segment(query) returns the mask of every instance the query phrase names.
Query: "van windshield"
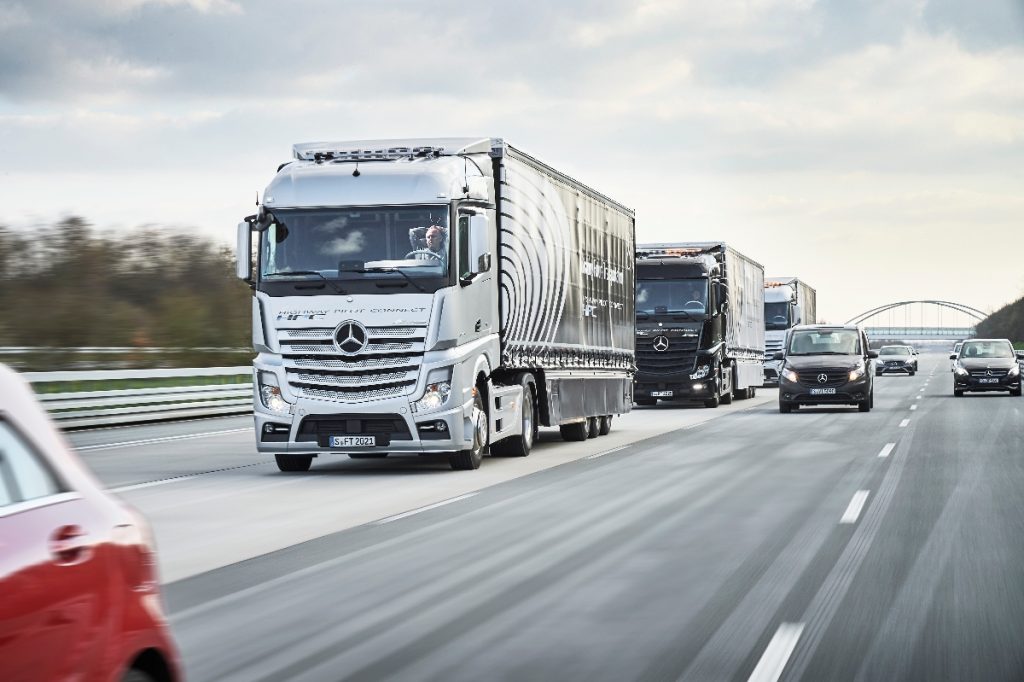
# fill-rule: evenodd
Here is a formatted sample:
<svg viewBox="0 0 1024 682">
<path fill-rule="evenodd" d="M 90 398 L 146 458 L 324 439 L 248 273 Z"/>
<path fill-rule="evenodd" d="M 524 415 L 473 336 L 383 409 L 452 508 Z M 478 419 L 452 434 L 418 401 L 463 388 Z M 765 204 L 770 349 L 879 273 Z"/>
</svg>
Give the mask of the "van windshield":
<svg viewBox="0 0 1024 682">
<path fill-rule="evenodd" d="M 857 330 L 838 329 L 836 330 L 801 330 L 793 332 L 790 341 L 788 354 L 794 356 L 819 355 L 861 355 L 861 345 Z"/>
</svg>

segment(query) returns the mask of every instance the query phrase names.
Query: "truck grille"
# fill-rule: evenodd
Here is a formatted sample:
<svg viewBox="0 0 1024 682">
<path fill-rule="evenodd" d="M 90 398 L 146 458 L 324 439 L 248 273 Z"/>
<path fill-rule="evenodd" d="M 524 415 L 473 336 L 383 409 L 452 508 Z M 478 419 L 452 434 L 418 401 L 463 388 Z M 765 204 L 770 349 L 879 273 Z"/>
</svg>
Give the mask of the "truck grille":
<svg viewBox="0 0 1024 682">
<path fill-rule="evenodd" d="M 410 394 L 415 386 L 425 347 L 426 327 L 404 327 L 367 327 L 367 342 L 362 351 L 354 355 L 347 355 L 339 351 L 334 338 L 335 328 L 280 329 L 278 334 L 284 366 L 289 385 L 297 395 L 310 398 L 347 402 L 356 402 L 396 397 Z"/>
<path fill-rule="evenodd" d="M 677 337 L 668 336 L 668 350 L 660 351 L 655 348 L 655 343 L 659 335 L 653 334 L 648 336 L 637 337 L 635 350 L 638 371 L 642 373 L 673 374 L 692 373 L 694 369 L 699 341 L 697 336 Z"/>
<path fill-rule="evenodd" d="M 767 340 L 766 343 L 766 353 L 769 357 L 776 352 L 783 350 L 783 346 L 784 344 L 783 340 Z"/>
</svg>

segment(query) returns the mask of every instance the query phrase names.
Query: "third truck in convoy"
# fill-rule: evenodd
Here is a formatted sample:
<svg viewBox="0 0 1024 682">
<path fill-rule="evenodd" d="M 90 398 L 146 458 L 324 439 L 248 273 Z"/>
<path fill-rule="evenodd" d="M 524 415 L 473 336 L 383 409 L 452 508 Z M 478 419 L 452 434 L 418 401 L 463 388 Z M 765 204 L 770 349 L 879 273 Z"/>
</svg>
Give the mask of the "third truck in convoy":
<svg viewBox="0 0 1024 682">
<path fill-rule="evenodd" d="M 539 424 L 559 427 L 565 439 L 580 440 L 609 432 L 613 415 L 630 411 L 634 362 L 634 215 L 631 210 L 495 137 L 298 144 L 294 148 L 294 160 L 281 166 L 265 192 L 258 213 L 238 225 L 238 274 L 253 286 L 255 421 L 258 450 L 274 455 L 282 471 L 305 471 L 317 455 L 340 454 L 366 458 L 394 454 L 446 456 L 454 469 L 477 469 L 484 454 L 529 455 Z M 250 264 L 255 240 L 255 273 Z"/>
<path fill-rule="evenodd" d="M 724 243 L 715 242 L 641 244 L 637 250 L 636 273 L 636 342 L 637 372 L 634 384 L 634 398 L 639 405 L 654 405 L 659 400 L 701 401 L 708 408 L 731 402 L 733 398 L 751 398 L 763 379 L 765 325 L 764 320 L 764 272 L 762 266 Z"/>
<path fill-rule="evenodd" d="M 782 350 L 789 330 L 800 324 L 816 324 L 816 290 L 797 277 L 774 277 L 765 279 L 765 344 L 766 358 L 764 370 L 764 385 L 777 385 L 779 381 L 780 362 L 773 359 L 774 355 Z"/>
</svg>

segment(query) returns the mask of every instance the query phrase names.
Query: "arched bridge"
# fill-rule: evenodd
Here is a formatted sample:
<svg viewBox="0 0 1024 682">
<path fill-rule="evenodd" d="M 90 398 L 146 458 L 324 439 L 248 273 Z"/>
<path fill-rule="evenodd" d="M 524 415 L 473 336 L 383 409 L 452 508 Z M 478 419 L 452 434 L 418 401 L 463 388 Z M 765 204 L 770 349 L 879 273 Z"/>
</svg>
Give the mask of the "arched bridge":
<svg viewBox="0 0 1024 682">
<path fill-rule="evenodd" d="M 987 317 L 986 313 L 965 304 L 938 300 L 913 300 L 889 303 L 866 311 L 848 320 L 846 324 L 861 324 L 869 337 L 875 340 L 960 340 L 975 336 L 976 324 Z"/>
</svg>

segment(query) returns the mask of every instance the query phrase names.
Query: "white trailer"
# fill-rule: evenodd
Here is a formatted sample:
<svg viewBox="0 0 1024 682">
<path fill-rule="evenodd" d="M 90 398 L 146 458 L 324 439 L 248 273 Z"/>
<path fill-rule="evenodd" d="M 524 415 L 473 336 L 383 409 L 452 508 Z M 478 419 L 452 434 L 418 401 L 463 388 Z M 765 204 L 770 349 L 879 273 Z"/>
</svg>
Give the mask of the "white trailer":
<svg viewBox="0 0 1024 682">
<path fill-rule="evenodd" d="M 765 279 L 765 346 L 766 358 L 764 372 L 764 385 L 778 385 L 780 362 L 772 359 L 775 353 L 783 349 L 787 333 L 793 327 L 800 324 L 816 324 L 816 290 L 798 277 L 773 277 Z"/>
</svg>

